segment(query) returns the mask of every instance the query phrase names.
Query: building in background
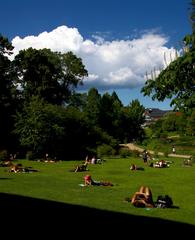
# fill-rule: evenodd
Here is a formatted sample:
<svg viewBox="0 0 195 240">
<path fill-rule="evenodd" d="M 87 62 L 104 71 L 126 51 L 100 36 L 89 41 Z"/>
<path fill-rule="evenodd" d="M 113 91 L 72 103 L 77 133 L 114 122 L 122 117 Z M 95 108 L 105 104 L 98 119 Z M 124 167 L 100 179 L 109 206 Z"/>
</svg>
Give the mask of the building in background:
<svg viewBox="0 0 195 240">
<path fill-rule="evenodd" d="M 149 108 L 145 109 L 144 115 L 145 117 L 145 123 L 141 126 L 144 127 L 145 127 L 151 124 L 152 123 L 153 123 L 161 118 L 166 114 L 170 112 L 172 112 L 172 110 L 161 110 L 157 108 Z"/>
</svg>

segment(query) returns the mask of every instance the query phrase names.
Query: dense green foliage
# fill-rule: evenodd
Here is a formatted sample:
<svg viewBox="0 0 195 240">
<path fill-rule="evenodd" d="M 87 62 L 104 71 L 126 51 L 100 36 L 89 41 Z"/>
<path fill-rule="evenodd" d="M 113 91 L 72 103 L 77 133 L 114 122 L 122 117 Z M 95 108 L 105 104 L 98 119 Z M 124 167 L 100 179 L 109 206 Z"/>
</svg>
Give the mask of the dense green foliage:
<svg viewBox="0 0 195 240">
<path fill-rule="evenodd" d="M 179 112 L 173 113 L 175 112 L 169 113 L 159 120 L 155 122 L 145 129 L 146 136 L 142 144 L 147 148 L 156 151 L 161 151 L 167 153 L 171 153 L 172 148 L 173 144 L 176 148 L 178 154 L 184 154 L 191 155 L 195 157 L 195 111 L 193 111 L 191 115 Z"/>
<path fill-rule="evenodd" d="M 64 54 L 53 52 L 48 49 L 35 50 L 37 49 L 28 48 L 30 49 L 20 51 L 18 55 L 14 58 L 13 64 L 15 71 L 17 71 L 18 78 L 16 82 L 20 84 L 21 92 L 21 96 L 26 100 L 33 96 L 38 96 L 42 98 L 48 102 L 54 104 L 62 104 L 64 101 L 67 102 L 69 97 L 77 86 L 78 84 L 82 84 L 82 79 L 87 75 L 87 71 L 82 63 L 81 59 L 76 57 L 72 52 L 68 52 Z"/>
<path fill-rule="evenodd" d="M 11 138 L 10 133 L 12 131 L 13 127 L 13 120 L 12 116 L 15 112 L 16 106 L 17 106 L 16 93 L 16 88 L 13 84 L 13 80 L 14 76 L 13 70 L 11 66 L 11 62 L 8 58 L 8 55 L 11 55 L 12 53 L 13 48 L 11 44 L 8 40 L 8 39 L 0 35 L 0 111 L 1 115 L 0 120 L 0 133 L 1 131 L 0 146 L 2 148 L 7 147 L 7 145 L 15 145 L 11 143 L 13 142 L 13 138 Z"/>
<path fill-rule="evenodd" d="M 82 158 L 87 154 L 97 154 L 97 149 L 102 145 L 108 145 L 112 152 L 116 152 L 118 143 L 135 139 L 140 140 L 144 137 L 144 132 L 141 126 L 144 121 L 143 115 L 144 109 L 137 99 L 124 108 L 115 91 L 111 95 L 106 93 L 101 96 L 95 88 L 89 89 L 88 93 L 79 94 L 75 91 L 77 87 L 88 74 L 81 60 L 71 52 L 63 54 L 46 49 L 42 49 L 38 50 L 30 48 L 19 52 L 11 62 L 4 54 L 10 54 L 13 48 L 7 39 L 2 37 L 0 42 L 1 50 L 0 56 L 2 59 L 1 63 L 0 82 L 1 86 L 0 95 L 0 104 L 2 116 L 0 126 L 2 129 L 2 141 L 0 148 L 3 152 L 14 153 L 18 152 L 19 156 L 25 157 L 25 154 L 31 152 L 31 158 L 42 158 L 47 152 L 52 157 L 60 159 L 69 159 Z"/>
<path fill-rule="evenodd" d="M 194 24 L 195 8 L 195 4 L 194 0 L 192 0 L 191 6 L 191 16 L 192 30 L 192 34 L 185 36 L 183 40 L 184 48 L 183 54 L 175 60 L 170 63 L 164 70 L 162 70 L 156 79 L 148 79 L 145 84 L 145 86 L 141 89 L 144 95 L 152 96 L 152 99 L 156 99 L 162 102 L 166 98 L 172 99 L 171 104 L 175 109 L 179 109 L 185 111 L 191 111 L 191 109 L 195 108 L 195 77 L 194 79 L 195 73 L 195 39 Z"/>
</svg>

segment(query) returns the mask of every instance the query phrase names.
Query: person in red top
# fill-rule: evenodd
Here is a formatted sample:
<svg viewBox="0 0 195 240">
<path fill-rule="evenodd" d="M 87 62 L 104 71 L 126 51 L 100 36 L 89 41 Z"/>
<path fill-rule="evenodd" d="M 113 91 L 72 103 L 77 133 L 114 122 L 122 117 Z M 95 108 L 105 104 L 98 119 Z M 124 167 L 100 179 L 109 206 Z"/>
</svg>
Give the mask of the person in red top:
<svg viewBox="0 0 195 240">
<path fill-rule="evenodd" d="M 90 175 L 86 175 L 85 177 L 84 175 L 84 185 L 92 185 L 92 180 Z"/>
</svg>

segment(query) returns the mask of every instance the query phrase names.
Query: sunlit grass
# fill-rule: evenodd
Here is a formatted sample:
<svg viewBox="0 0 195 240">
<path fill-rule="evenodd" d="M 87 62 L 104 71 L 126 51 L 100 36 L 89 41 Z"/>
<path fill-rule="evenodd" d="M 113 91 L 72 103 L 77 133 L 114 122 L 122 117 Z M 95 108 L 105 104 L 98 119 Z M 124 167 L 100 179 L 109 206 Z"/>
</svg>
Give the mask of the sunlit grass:
<svg viewBox="0 0 195 240">
<path fill-rule="evenodd" d="M 89 171 L 76 173 L 71 171 L 79 161 L 63 161 L 55 163 L 46 163 L 24 160 L 16 161 L 22 163 L 23 166 L 30 166 L 35 169 L 39 170 L 39 172 L 29 173 L 9 173 L 5 167 L 0 167 L 0 192 L 5 193 L 9 193 L 43 199 L 92 207 L 99 209 L 105 209 L 118 212 L 155 217 L 193 224 L 195 225 L 195 195 L 194 191 L 195 181 L 195 166 L 187 167 L 182 167 L 182 159 L 174 159 L 174 163 L 171 164 L 169 168 L 158 169 L 145 166 L 141 158 L 126 158 L 122 159 L 108 159 L 103 164 L 89 165 Z M 163 195 L 167 194 L 172 197 L 174 205 L 179 209 L 151 209 L 147 212 L 146 209 L 139 209 L 134 207 L 129 203 L 124 201 L 125 197 L 131 197 L 135 191 L 137 191 L 142 184 L 150 187 L 152 191 L 154 200 L 156 200 L 158 195 Z M 85 174 L 90 174 L 94 180 L 99 180 L 110 181 L 115 185 L 112 187 L 99 187 L 95 186 L 81 187 L 79 184 L 83 183 L 83 178 Z M 144 167 L 144 171 L 130 171 L 129 168 L 131 162 Z"/>
</svg>

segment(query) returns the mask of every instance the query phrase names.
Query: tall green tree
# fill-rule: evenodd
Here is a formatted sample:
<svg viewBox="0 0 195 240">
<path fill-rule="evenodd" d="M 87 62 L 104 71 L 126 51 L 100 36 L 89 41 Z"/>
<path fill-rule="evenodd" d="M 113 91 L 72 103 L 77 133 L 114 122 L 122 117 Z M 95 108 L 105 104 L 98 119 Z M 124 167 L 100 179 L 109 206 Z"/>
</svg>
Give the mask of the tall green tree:
<svg viewBox="0 0 195 240">
<path fill-rule="evenodd" d="M 89 122 L 91 125 L 95 125 L 99 126 L 100 110 L 101 99 L 101 95 L 99 94 L 97 89 L 96 88 L 92 88 L 88 90 L 86 105 L 84 107 L 84 111 L 87 117 Z"/>
<path fill-rule="evenodd" d="M 16 95 L 16 88 L 13 83 L 13 72 L 11 62 L 8 58 L 9 57 L 7 56 L 12 54 L 13 47 L 12 45 L 7 38 L 1 35 L 0 36 L 0 111 L 1 115 L 0 120 L 0 130 L 1 134 L 0 143 L 0 148 L 3 148 L 8 149 L 13 139 L 11 135 L 11 132 L 13 128 L 13 120 L 12 115 L 14 114 L 16 105 L 15 97 Z"/>
<path fill-rule="evenodd" d="M 82 79 L 83 81 L 83 78 L 88 76 L 88 71 L 86 70 L 81 58 L 77 57 L 76 55 L 71 52 L 68 52 L 64 54 L 58 53 L 59 59 L 60 57 L 61 69 L 61 78 L 59 81 L 61 88 L 62 86 L 63 91 L 65 91 L 66 95 L 70 96 L 74 91 L 76 87 L 80 84 L 81 85 L 83 84 Z"/>
<path fill-rule="evenodd" d="M 116 108 L 117 104 L 115 103 L 119 100 L 115 98 L 117 96 L 113 95 L 111 97 L 109 93 L 104 93 L 101 99 L 100 106 L 100 118 L 99 116 L 100 122 L 100 127 L 105 131 L 111 136 L 116 137 L 115 131 L 116 123 L 116 122 L 118 118 L 118 109 Z"/>
<path fill-rule="evenodd" d="M 21 92 L 21 98 L 26 99 L 30 98 L 33 96 L 38 96 L 46 100 L 47 102 L 60 105 L 61 104 L 68 101 L 71 95 L 74 91 L 78 84 L 82 84 L 83 79 L 88 73 L 83 64 L 81 59 L 76 56 L 71 52 L 68 52 L 64 54 L 53 52 L 49 49 L 45 49 L 37 50 L 32 48 L 28 48 L 30 49 L 20 51 L 18 55 L 14 58 L 13 64 L 18 75 L 18 82 L 20 86 Z"/>
<path fill-rule="evenodd" d="M 122 126 L 123 126 L 125 133 L 124 132 L 126 141 L 138 140 L 142 141 L 142 140 L 144 136 L 144 132 L 142 126 L 145 120 L 144 114 L 145 108 L 140 103 L 138 99 L 134 99 L 129 105 L 124 108 L 124 117 Z"/>
<path fill-rule="evenodd" d="M 48 114 L 45 110 L 46 106 L 46 104 L 43 99 L 41 99 L 37 96 L 35 96 L 31 98 L 29 102 L 25 101 L 24 107 L 22 111 L 17 113 L 15 117 L 15 129 L 14 131 L 17 135 L 19 139 L 21 146 L 25 147 L 28 150 L 32 150 L 33 153 L 37 153 L 41 151 L 42 151 L 43 147 L 47 141 L 48 137 L 48 132 L 49 130 L 47 125 L 50 119 L 49 120 Z"/>
<path fill-rule="evenodd" d="M 183 41 L 185 50 L 182 56 L 178 57 L 175 61 L 171 62 L 164 70 L 162 70 L 156 79 L 148 79 L 145 84 L 141 91 L 145 96 L 151 96 L 153 100 L 158 99 L 156 100 L 163 101 L 167 98 L 172 99 L 171 104 L 175 109 L 179 109 L 184 111 L 188 111 L 189 109 L 193 109 L 195 106 L 195 46 L 195 34 L 194 30 L 195 26 L 194 18 L 195 14 L 195 1 L 192 0 L 191 7 L 191 16 L 192 30 L 192 34 L 185 36 Z"/>
<path fill-rule="evenodd" d="M 10 42 L 9 42 L 8 38 L 7 38 L 1 34 L 0 35 L 0 53 L 1 55 L 5 55 L 6 54 L 10 55 L 14 52 L 12 52 L 14 48 Z"/>
</svg>

